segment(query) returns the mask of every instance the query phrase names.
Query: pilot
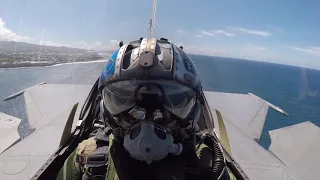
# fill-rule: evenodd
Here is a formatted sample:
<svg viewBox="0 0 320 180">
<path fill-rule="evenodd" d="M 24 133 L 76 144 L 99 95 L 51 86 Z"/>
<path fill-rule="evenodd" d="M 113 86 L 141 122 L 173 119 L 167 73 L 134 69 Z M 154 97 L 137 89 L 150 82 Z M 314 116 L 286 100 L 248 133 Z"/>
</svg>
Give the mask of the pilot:
<svg viewBox="0 0 320 180">
<path fill-rule="evenodd" d="M 222 158 L 217 158 L 219 153 L 215 152 L 213 147 L 203 142 L 203 135 L 199 131 L 198 122 L 200 118 L 201 110 L 200 99 L 201 85 L 195 65 L 182 49 L 166 41 L 146 38 L 123 45 L 115 52 L 108 61 L 99 79 L 99 91 L 101 96 L 100 105 L 100 118 L 103 125 L 87 139 L 81 142 L 73 153 L 69 156 L 59 174 L 57 179 L 108 179 L 113 180 L 118 179 L 122 180 L 165 179 L 175 180 L 190 179 L 231 179 Z"/>
</svg>

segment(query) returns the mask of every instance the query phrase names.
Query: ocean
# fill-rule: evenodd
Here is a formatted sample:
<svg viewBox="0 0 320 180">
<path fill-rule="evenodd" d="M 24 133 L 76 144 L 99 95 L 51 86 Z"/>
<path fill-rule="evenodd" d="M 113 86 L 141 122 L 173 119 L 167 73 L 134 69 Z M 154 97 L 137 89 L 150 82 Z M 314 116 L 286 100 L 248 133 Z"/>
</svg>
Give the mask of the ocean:
<svg viewBox="0 0 320 180">
<path fill-rule="evenodd" d="M 260 141 L 261 146 L 267 148 L 271 142 L 267 131 L 306 121 L 310 121 L 319 126 L 320 126 L 320 89 L 320 71 L 316 70 L 284 65 L 255 61 L 243 60 L 228 58 L 193 55 L 190 55 L 198 69 L 204 90 L 237 93 L 253 93 L 288 112 L 291 116 L 284 116 L 269 108 L 267 118 Z M 47 67 L 15 68 L 11 69 L 0 69 L 0 100 L 15 92 L 44 81 L 48 83 L 58 83 L 93 84 L 103 69 L 105 62 L 93 62 L 91 63 L 81 63 L 58 65 Z M 7 102 L 0 101 L 0 111 L 20 118 L 24 121 L 19 125 L 19 134 L 24 138 L 28 133 L 28 127 L 24 126 L 26 118 L 23 96 Z"/>
</svg>

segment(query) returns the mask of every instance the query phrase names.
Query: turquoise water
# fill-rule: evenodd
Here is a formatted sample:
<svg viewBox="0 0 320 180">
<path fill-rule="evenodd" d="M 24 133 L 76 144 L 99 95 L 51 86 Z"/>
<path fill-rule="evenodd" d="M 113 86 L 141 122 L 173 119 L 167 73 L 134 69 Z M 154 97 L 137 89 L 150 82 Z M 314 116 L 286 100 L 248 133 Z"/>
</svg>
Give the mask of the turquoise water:
<svg viewBox="0 0 320 180">
<path fill-rule="evenodd" d="M 194 61 L 200 74 L 204 90 L 218 91 L 238 93 L 246 93 L 251 92 L 276 105 L 287 111 L 290 115 L 288 117 L 281 115 L 270 108 L 260 142 L 266 148 L 270 142 L 268 131 L 290 125 L 305 121 L 311 121 L 320 127 L 320 95 L 318 92 L 320 89 L 320 71 L 290 66 L 253 61 L 240 60 L 236 59 L 190 55 Z M 92 84 L 100 74 L 105 62 L 96 62 L 98 63 L 78 64 L 72 64 L 49 67 L 41 67 L 10 69 L 0 69 L 0 99 L 3 99 L 12 93 L 28 87 L 37 83 L 44 81 L 48 83 L 63 83 Z M 24 123 L 26 118 L 26 113 L 24 107 L 23 96 L 7 102 L 0 102 L 0 111 L 24 119 L 19 128 L 20 135 L 24 136 L 28 134 L 28 126 Z"/>
</svg>

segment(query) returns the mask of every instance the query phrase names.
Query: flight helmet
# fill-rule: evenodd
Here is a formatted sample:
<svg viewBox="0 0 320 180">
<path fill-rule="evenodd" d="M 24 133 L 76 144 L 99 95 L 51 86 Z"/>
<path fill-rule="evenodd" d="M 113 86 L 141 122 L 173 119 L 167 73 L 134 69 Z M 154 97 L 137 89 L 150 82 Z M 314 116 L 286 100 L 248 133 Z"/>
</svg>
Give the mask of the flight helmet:
<svg viewBox="0 0 320 180">
<path fill-rule="evenodd" d="M 100 77 L 99 84 L 99 89 L 102 95 L 103 106 L 110 118 L 109 124 L 113 124 L 112 127 L 115 134 L 122 137 L 124 141 L 124 146 L 133 158 L 145 161 L 149 163 L 155 160 L 163 159 L 168 153 L 179 154 L 182 150 L 181 144 L 176 143 L 177 134 L 177 129 L 186 128 L 194 129 L 200 115 L 200 106 L 198 98 L 202 92 L 202 88 L 196 67 L 189 56 L 179 47 L 163 38 L 159 39 L 153 38 L 141 38 L 126 44 L 122 43 L 120 48 L 112 54 L 105 67 Z"/>
</svg>

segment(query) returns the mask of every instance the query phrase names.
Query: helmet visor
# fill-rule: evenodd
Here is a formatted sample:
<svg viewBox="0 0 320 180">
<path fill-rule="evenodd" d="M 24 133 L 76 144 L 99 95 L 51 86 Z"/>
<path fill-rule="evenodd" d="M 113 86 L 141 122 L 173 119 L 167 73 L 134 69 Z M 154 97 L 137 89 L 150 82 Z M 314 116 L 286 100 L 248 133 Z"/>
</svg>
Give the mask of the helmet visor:
<svg viewBox="0 0 320 180">
<path fill-rule="evenodd" d="M 181 118 L 186 118 L 192 109 L 195 103 L 196 99 L 196 92 L 192 89 L 184 85 L 180 84 L 175 81 L 159 80 L 160 81 L 148 80 L 131 80 L 127 81 L 121 81 L 110 84 L 105 87 L 102 92 L 104 102 L 106 107 L 111 114 L 115 115 L 123 112 L 128 110 L 136 105 L 139 100 L 143 100 L 144 104 L 148 104 L 159 103 L 167 110 L 171 113 Z M 148 98 L 150 97 L 158 97 L 156 98 Z M 141 107 L 146 109 L 149 107 Z"/>
</svg>

